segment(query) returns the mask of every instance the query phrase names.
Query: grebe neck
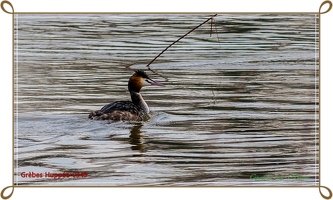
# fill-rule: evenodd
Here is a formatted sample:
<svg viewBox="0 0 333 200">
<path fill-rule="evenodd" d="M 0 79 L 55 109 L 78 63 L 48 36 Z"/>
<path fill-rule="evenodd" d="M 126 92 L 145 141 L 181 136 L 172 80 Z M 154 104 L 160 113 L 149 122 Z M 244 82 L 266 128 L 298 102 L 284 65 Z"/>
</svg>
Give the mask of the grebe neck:
<svg viewBox="0 0 333 200">
<path fill-rule="evenodd" d="M 143 98 L 140 93 L 132 91 L 130 91 L 132 102 L 134 104 L 138 106 L 143 109 L 145 113 L 149 113 L 149 108 L 147 104 Z"/>
</svg>

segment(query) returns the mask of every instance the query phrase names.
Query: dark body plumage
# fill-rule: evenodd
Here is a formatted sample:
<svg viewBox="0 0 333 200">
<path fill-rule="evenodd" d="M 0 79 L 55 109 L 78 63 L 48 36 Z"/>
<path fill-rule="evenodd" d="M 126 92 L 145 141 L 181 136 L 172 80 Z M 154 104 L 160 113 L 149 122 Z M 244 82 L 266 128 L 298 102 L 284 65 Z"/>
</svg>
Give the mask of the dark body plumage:
<svg viewBox="0 0 333 200">
<path fill-rule="evenodd" d="M 163 86 L 163 85 L 150 79 L 146 73 L 142 71 L 138 70 L 130 77 L 128 84 L 128 89 L 131 95 L 132 101 L 117 101 L 104 106 L 100 110 L 94 111 L 90 113 L 89 118 L 94 119 L 110 120 L 119 121 L 141 121 L 145 120 L 149 118 L 149 108 L 148 106 L 140 94 L 140 90 L 143 86 L 148 85 L 152 85 Z"/>
<path fill-rule="evenodd" d="M 92 112 L 89 116 L 89 118 L 100 119 L 104 120 L 106 119 L 118 121 L 141 121 L 149 118 L 149 114 L 144 111 L 143 109 L 129 101 L 116 101 L 116 102 L 106 105 L 99 110 Z"/>
</svg>

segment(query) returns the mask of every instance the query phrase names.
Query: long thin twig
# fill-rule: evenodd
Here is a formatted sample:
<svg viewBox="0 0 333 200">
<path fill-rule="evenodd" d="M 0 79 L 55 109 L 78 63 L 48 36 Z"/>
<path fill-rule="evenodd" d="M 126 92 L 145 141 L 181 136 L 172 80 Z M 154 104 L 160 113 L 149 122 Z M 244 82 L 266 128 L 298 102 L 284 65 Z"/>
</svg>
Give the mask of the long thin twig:
<svg viewBox="0 0 333 200">
<path fill-rule="evenodd" d="M 214 23 L 216 33 L 218 42 L 220 45 L 220 41 L 217 28 L 215 21 L 216 20 L 212 18 L 212 20 Z"/>
<path fill-rule="evenodd" d="M 214 18 L 211 18 L 211 25 L 210 34 L 210 38 L 212 36 L 213 28 L 213 24 Z"/>
<path fill-rule="evenodd" d="M 211 20 L 216 16 L 218 15 L 216 14 L 212 16 L 197 26 L 193 28 L 188 32 L 179 38 L 168 46 L 161 52 L 152 60 L 147 64 L 148 69 L 154 73 L 157 74 L 166 79 L 166 78 L 157 73 L 153 70 L 150 68 L 150 64 L 151 64 L 167 50 L 172 46 L 183 38 L 185 37 L 192 32 L 204 24 Z"/>
</svg>

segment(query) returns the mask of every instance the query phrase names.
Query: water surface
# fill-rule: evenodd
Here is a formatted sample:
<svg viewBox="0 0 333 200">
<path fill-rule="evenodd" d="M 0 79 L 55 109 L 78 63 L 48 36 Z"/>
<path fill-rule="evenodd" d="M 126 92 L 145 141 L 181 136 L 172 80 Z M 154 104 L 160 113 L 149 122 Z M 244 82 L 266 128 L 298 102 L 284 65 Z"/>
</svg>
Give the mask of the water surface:
<svg viewBox="0 0 333 200">
<path fill-rule="evenodd" d="M 261 14 L 235 15 L 218 14 L 211 36 L 211 24 L 205 24 L 172 47 L 150 66 L 166 77 L 168 81 L 148 71 L 151 78 L 164 83 L 166 87 L 145 87 L 141 92 L 151 110 L 151 118 L 145 122 L 122 122 L 92 121 L 88 119 L 88 113 L 116 100 L 128 100 L 127 81 L 135 69 L 146 69 L 145 65 L 167 46 L 185 33 L 205 20 L 209 15 L 154 14 L 54 15 L 15 15 L 15 95 L 15 107 L 16 111 L 15 132 L 16 171 L 15 183 L 21 185 L 97 185 L 120 186 L 224 186 L 257 185 L 318 185 L 318 48 L 317 15 L 265 15 Z M 67 178 L 56 180 L 49 178 L 24 178 L 19 175 L 23 172 L 46 173 L 87 172 L 87 178 Z M 264 181 L 249 178 L 255 174 L 260 177 L 268 177 Z M 293 175 L 306 177 L 298 180 Z"/>
</svg>

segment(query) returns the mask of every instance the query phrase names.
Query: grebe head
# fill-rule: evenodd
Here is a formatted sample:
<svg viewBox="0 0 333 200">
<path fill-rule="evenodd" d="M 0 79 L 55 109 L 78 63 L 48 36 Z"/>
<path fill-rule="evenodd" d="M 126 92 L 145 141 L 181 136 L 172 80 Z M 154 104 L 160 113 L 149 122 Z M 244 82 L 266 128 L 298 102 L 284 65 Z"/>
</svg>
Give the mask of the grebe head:
<svg viewBox="0 0 333 200">
<path fill-rule="evenodd" d="M 133 91 L 139 93 L 142 87 L 147 86 L 153 85 L 156 86 L 164 86 L 163 84 L 155 81 L 150 78 L 149 77 L 144 71 L 140 70 L 136 70 L 135 72 L 130 78 L 128 83 L 128 87 L 129 91 Z"/>
</svg>

